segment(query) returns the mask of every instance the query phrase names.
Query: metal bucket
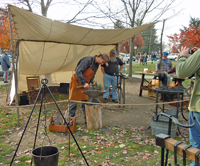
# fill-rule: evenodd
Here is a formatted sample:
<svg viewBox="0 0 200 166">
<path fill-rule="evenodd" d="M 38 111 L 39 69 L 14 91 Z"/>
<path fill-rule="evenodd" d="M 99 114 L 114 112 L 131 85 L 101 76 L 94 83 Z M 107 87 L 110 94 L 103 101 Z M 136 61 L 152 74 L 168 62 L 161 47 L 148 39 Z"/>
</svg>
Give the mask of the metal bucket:
<svg viewBox="0 0 200 166">
<path fill-rule="evenodd" d="M 33 158 L 33 162 L 35 166 L 58 166 L 59 150 L 57 147 L 49 146 L 43 146 L 45 147 L 40 147 L 33 150 L 32 152 Z"/>
<path fill-rule="evenodd" d="M 168 135 L 169 119 L 170 118 L 164 117 L 159 116 L 158 121 L 156 121 L 156 116 L 155 116 L 151 118 L 151 123 L 152 135 L 156 135 L 162 133 L 162 134 L 166 134 Z M 171 138 L 174 138 L 176 135 L 177 125 L 173 122 L 172 121 L 171 130 Z"/>
</svg>

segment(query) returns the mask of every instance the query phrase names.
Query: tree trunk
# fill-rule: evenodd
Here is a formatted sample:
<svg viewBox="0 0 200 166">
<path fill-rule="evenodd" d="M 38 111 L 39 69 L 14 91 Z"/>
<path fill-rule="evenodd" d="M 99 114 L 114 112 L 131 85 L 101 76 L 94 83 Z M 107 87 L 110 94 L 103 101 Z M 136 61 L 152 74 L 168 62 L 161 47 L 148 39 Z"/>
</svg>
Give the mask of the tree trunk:
<svg viewBox="0 0 200 166">
<path fill-rule="evenodd" d="M 129 43 L 130 47 L 130 55 L 129 66 L 129 70 L 128 77 L 132 77 L 132 61 L 133 57 L 132 59 L 133 55 L 133 47 L 134 41 L 134 37 L 130 38 L 129 42 L 130 40 L 130 45 Z"/>
<path fill-rule="evenodd" d="M 160 68 L 159 72 L 162 72 L 161 67 L 162 67 L 163 59 L 163 54 L 162 50 L 163 52 L 162 47 L 162 40 L 164 28 L 165 22 L 165 20 L 163 20 L 163 25 L 161 33 L 161 37 L 160 46 L 160 50 L 161 54 L 160 59 Z"/>
<path fill-rule="evenodd" d="M 101 108 L 97 108 L 99 107 L 96 105 L 95 106 L 85 105 L 86 114 L 87 124 L 87 129 L 101 129 L 102 127 L 102 115 Z"/>
</svg>

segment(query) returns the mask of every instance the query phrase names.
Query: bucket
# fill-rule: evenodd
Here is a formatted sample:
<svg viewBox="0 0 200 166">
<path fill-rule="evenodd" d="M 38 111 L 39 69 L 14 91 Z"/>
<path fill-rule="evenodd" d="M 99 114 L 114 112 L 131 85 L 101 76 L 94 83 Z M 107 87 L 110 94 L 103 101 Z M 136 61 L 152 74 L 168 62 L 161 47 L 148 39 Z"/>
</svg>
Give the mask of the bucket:
<svg viewBox="0 0 200 166">
<path fill-rule="evenodd" d="M 160 115 L 157 122 L 156 120 L 156 116 L 155 116 L 151 118 L 151 125 L 152 135 L 156 135 L 161 133 L 164 134 L 168 135 L 169 119 L 169 118 L 161 116 Z M 171 128 L 171 138 L 175 137 L 177 128 L 177 125 L 173 122 L 172 121 Z"/>
<path fill-rule="evenodd" d="M 45 147 L 40 147 L 33 150 L 32 152 L 33 158 L 33 162 L 35 166 L 58 166 L 59 150 L 57 147 L 49 146 L 43 146 Z"/>
</svg>

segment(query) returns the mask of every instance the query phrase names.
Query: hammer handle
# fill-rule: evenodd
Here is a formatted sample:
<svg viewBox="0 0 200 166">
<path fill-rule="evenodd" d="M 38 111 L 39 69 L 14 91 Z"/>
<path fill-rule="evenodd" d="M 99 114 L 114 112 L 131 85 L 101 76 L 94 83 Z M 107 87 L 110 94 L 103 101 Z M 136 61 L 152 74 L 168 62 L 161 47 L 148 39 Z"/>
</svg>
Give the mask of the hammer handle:
<svg viewBox="0 0 200 166">
<path fill-rule="evenodd" d="M 77 86 L 78 89 L 83 88 L 85 87 L 83 86 Z"/>
<path fill-rule="evenodd" d="M 80 88 L 84 88 L 84 86 L 77 86 L 78 90 Z M 89 86 L 94 86 L 96 84 L 92 84 Z"/>
</svg>

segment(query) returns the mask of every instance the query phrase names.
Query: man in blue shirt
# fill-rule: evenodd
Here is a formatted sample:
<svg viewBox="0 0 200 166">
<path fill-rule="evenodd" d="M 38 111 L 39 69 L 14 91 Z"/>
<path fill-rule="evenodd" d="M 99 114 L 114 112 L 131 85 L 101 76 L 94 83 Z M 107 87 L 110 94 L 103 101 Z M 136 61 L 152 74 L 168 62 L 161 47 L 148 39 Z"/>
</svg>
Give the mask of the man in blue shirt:
<svg viewBox="0 0 200 166">
<path fill-rule="evenodd" d="M 2 70 L 4 71 L 3 78 L 4 83 L 8 83 L 8 79 L 7 81 L 9 74 L 9 69 L 11 66 L 8 55 L 9 51 L 10 50 L 6 49 L 4 51 L 4 55 L 2 57 L 1 62 Z"/>
<path fill-rule="evenodd" d="M 171 60 L 167 58 L 168 54 L 168 52 L 163 52 L 163 60 L 161 68 L 161 71 L 167 72 L 168 71 L 173 67 L 172 64 Z M 159 71 L 160 69 L 161 58 L 157 63 L 156 67 L 156 71 Z"/>
<path fill-rule="evenodd" d="M 165 72 L 166 73 L 173 67 L 172 64 L 171 60 L 167 58 L 168 54 L 168 52 L 163 52 L 163 59 L 162 64 L 160 67 L 161 59 L 157 62 L 156 69 L 156 71 L 159 71 L 161 67 L 161 72 Z M 168 85 L 170 85 L 171 80 L 169 76 L 168 79 Z"/>
</svg>

